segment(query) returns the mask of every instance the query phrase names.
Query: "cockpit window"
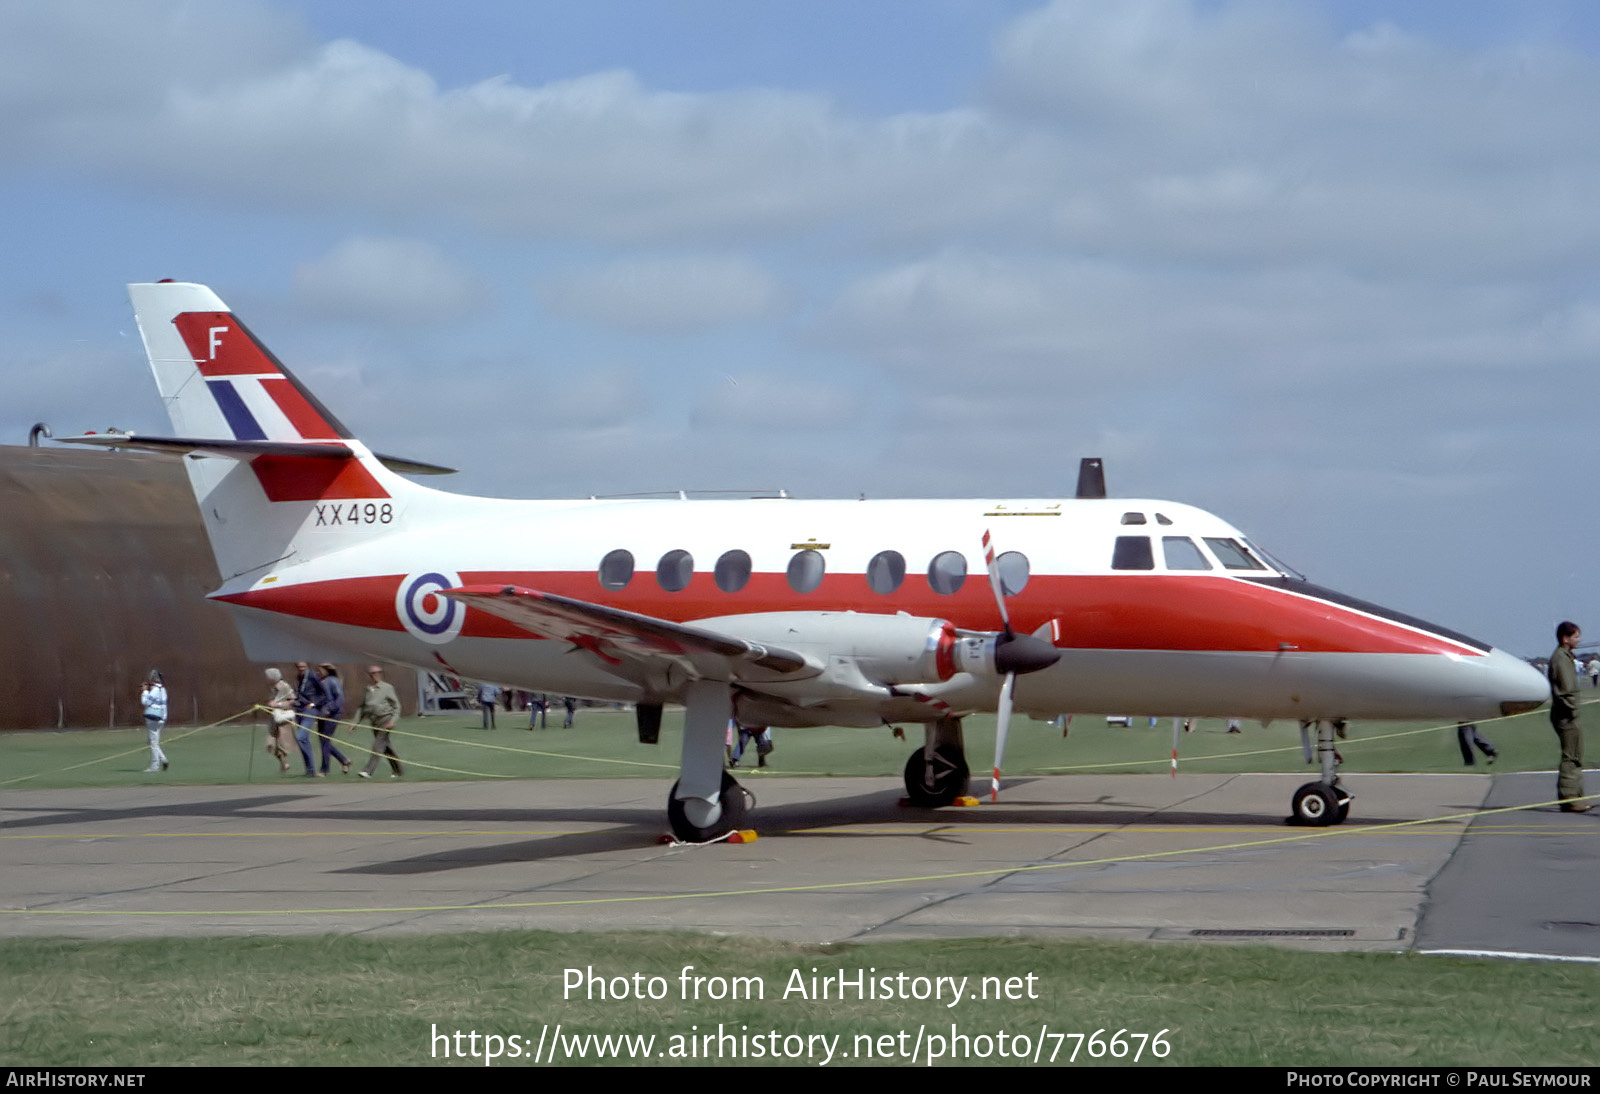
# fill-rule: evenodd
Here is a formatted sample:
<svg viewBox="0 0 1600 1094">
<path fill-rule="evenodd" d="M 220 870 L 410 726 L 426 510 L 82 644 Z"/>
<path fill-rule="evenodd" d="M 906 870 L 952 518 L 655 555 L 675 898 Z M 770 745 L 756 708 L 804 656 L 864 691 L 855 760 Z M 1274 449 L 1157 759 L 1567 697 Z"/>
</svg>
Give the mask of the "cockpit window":
<svg viewBox="0 0 1600 1094">
<path fill-rule="evenodd" d="M 1156 513 L 1155 515 L 1157 523 L 1164 526 L 1170 526 L 1174 523 L 1171 519 L 1160 513 Z"/>
<path fill-rule="evenodd" d="M 1251 553 L 1266 563 L 1269 568 L 1290 576 L 1299 581 L 1308 581 L 1306 575 L 1286 564 L 1279 558 L 1261 548 L 1257 544 L 1245 539 L 1244 544 Z"/>
<path fill-rule="evenodd" d="M 1267 567 L 1253 557 L 1235 539 L 1206 537 L 1205 542 L 1224 567 L 1229 570 L 1265 570 Z"/>
<path fill-rule="evenodd" d="M 1133 512 L 1125 512 L 1121 518 L 1121 525 L 1143 525 L 1147 523 L 1146 517 L 1143 513 Z"/>
<path fill-rule="evenodd" d="M 1116 537 L 1112 565 L 1112 570 L 1154 570 L 1154 560 L 1150 537 L 1132 536 Z"/>
<path fill-rule="evenodd" d="M 1176 536 L 1165 536 L 1162 540 L 1165 565 L 1168 570 L 1209 570 L 1213 567 L 1189 537 Z"/>
</svg>

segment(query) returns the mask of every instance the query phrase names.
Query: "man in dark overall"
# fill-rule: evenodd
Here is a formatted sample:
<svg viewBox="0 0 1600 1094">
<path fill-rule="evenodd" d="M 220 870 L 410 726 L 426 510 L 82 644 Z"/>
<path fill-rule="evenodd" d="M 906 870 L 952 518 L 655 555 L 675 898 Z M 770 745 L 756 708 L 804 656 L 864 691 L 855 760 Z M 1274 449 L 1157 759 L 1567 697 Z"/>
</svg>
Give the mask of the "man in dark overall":
<svg viewBox="0 0 1600 1094">
<path fill-rule="evenodd" d="M 1560 741 L 1561 757 L 1558 778 L 1558 793 L 1562 811 L 1579 813 L 1589 811 L 1590 804 L 1580 799 L 1584 798 L 1581 730 L 1578 721 L 1577 703 L 1578 677 L 1573 651 L 1581 639 L 1581 631 L 1575 623 L 1566 620 L 1557 627 L 1558 646 L 1550 657 L 1548 673 L 1552 693 L 1550 719 Z"/>
</svg>

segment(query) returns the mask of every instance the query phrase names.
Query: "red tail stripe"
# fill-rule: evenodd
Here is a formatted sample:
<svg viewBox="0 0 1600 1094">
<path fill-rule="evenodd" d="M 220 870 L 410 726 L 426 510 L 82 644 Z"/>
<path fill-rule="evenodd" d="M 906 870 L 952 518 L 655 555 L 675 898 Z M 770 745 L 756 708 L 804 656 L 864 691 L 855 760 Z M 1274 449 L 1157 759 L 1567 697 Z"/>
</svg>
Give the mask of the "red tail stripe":
<svg viewBox="0 0 1600 1094">
<path fill-rule="evenodd" d="M 264 378 L 260 381 L 263 388 L 282 411 L 304 440 L 339 440 L 337 433 L 310 404 L 301 393 L 287 378 L 275 378 Z"/>
<path fill-rule="evenodd" d="M 233 375 L 276 374 L 281 371 L 272 361 L 238 325 L 230 312 L 193 312 L 176 315 L 173 322 L 202 375 L 211 378 Z"/>
</svg>

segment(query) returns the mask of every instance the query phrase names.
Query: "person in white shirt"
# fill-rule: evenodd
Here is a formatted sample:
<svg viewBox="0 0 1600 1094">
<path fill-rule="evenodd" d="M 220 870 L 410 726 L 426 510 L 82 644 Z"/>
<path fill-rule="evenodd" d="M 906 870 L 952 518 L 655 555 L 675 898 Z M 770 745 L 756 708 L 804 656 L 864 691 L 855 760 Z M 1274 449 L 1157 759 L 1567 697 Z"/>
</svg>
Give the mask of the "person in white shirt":
<svg viewBox="0 0 1600 1094">
<path fill-rule="evenodd" d="M 152 668 L 141 692 L 140 700 L 143 711 L 151 757 L 147 772 L 166 771 L 170 762 L 160 747 L 160 735 L 167 717 L 167 694 L 161 674 Z"/>
</svg>

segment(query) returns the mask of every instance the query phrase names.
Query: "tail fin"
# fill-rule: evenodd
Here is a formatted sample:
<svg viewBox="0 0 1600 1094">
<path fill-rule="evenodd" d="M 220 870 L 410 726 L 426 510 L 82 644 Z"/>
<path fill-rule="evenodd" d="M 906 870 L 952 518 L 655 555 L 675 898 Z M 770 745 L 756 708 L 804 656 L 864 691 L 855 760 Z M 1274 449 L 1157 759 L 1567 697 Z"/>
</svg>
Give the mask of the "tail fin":
<svg viewBox="0 0 1600 1094">
<path fill-rule="evenodd" d="M 197 284 L 163 283 L 129 285 L 129 292 L 153 370 L 176 432 L 183 436 L 296 442 L 349 440 L 349 431 L 294 378 L 209 288 Z"/>
<path fill-rule="evenodd" d="M 335 418 L 206 286 L 169 282 L 129 285 L 130 296 L 156 381 L 177 437 L 169 438 L 126 437 L 121 446 L 181 450 L 225 585 L 234 578 L 254 576 L 275 564 L 290 564 L 395 531 L 406 496 L 425 491 L 394 474 Z"/>
</svg>

